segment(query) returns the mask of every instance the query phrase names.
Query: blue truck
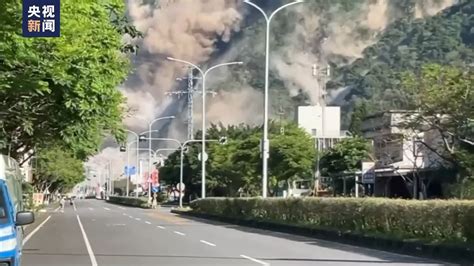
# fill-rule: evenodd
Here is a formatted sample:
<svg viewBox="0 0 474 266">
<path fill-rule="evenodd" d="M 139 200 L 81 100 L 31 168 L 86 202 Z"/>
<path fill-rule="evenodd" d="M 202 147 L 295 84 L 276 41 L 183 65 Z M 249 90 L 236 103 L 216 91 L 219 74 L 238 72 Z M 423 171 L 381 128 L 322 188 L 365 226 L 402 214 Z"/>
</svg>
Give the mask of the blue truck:
<svg viewBox="0 0 474 266">
<path fill-rule="evenodd" d="M 23 236 L 22 226 L 33 223 L 34 221 L 34 213 L 29 211 L 24 211 L 22 199 L 22 176 L 17 162 L 11 158 L 0 154 L 0 266 L 21 266 L 21 260 Z"/>
</svg>

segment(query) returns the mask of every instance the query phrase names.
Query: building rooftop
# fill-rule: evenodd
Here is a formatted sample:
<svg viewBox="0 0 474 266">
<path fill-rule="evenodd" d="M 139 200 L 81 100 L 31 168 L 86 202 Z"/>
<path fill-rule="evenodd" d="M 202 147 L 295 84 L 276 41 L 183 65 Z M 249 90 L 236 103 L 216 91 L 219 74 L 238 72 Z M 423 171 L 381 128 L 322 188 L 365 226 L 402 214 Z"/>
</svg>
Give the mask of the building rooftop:
<svg viewBox="0 0 474 266">
<path fill-rule="evenodd" d="M 392 114 L 396 113 L 405 114 L 410 114 L 417 113 L 417 111 L 413 110 L 394 109 L 388 110 L 375 113 L 365 116 L 364 119 L 368 119 L 378 117 L 380 117 L 386 114 Z"/>
</svg>

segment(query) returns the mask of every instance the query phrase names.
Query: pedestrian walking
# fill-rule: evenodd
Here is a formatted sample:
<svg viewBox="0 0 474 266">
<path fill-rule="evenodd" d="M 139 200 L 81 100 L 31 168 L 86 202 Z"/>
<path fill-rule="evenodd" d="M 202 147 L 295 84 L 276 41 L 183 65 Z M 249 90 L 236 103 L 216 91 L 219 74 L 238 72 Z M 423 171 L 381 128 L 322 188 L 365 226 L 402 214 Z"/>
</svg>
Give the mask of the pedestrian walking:
<svg viewBox="0 0 474 266">
<path fill-rule="evenodd" d="M 152 209 L 156 209 L 157 205 L 157 193 L 153 193 L 152 202 Z"/>
<path fill-rule="evenodd" d="M 64 212 L 65 200 L 62 196 L 60 199 L 60 207 L 62 212 Z"/>
</svg>

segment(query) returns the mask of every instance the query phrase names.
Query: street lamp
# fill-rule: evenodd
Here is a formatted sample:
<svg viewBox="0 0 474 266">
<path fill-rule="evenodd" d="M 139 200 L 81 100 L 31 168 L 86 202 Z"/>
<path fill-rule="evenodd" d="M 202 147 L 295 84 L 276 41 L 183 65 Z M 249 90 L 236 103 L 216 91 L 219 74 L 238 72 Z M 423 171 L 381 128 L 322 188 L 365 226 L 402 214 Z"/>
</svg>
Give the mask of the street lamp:
<svg viewBox="0 0 474 266">
<path fill-rule="evenodd" d="M 136 138 L 136 169 L 138 168 L 139 160 L 139 142 L 140 140 L 138 134 L 133 131 L 126 129 L 125 131 L 130 133 L 134 135 Z M 128 198 L 129 194 L 129 182 L 130 176 L 129 174 L 127 178 L 126 189 L 126 195 Z M 136 197 L 138 197 L 138 192 L 137 190 Z M 127 158 L 128 156 L 128 150 L 127 152 Z M 129 165 L 126 166 L 129 167 Z M 129 172 L 128 170 L 127 172 Z"/>
<path fill-rule="evenodd" d="M 176 117 L 174 116 L 166 116 L 164 117 L 160 117 L 153 120 L 149 123 L 149 128 L 148 132 L 150 133 L 150 137 L 151 139 L 152 135 L 152 127 L 155 122 L 162 120 L 170 119 L 174 119 Z M 148 159 L 148 172 L 150 175 L 151 171 L 151 154 L 149 154 Z M 150 139 L 149 141 L 149 148 L 151 151 L 152 147 L 152 140 Z M 151 198 L 151 194 L 149 189 L 149 199 Z"/>
<path fill-rule="evenodd" d="M 170 57 L 167 57 L 168 60 L 183 63 L 189 65 L 193 67 L 199 71 L 202 77 L 202 141 L 201 139 L 202 145 L 202 152 L 201 150 L 202 158 L 202 188 L 202 198 L 205 198 L 206 191 L 205 190 L 205 178 L 206 166 L 204 158 L 205 158 L 206 128 L 206 77 L 209 72 L 219 67 L 227 66 L 232 65 L 242 65 L 244 62 L 232 62 L 219 64 L 211 67 L 204 72 L 201 68 L 190 62 Z"/>
<path fill-rule="evenodd" d="M 253 3 L 248 0 L 243 1 L 252 6 L 261 12 L 264 17 L 266 21 L 266 33 L 265 70 L 265 78 L 264 101 L 264 118 L 262 150 L 263 155 L 262 156 L 263 161 L 262 176 L 262 190 L 263 198 L 267 198 L 267 181 L 268 179 L 267 174 L 269 151 L 268 128 L 268 99 L 269 77 L 269 54 L 270 44 L 269 46 L 270 38 L 270 25 L 271 21 L 275 14 L 287 7 L 295 4 L 302 3 L 304 0 L 298 0 L 294 2 L 284 5 L 280 7 L 276 10 L 269 16 L 257 5 Z"/>
<path fill-rule="evenodd" d="M 186 147 L 187 144 L 195 142 L 200 142 L 200 140 L 188 140 L 181 144 L 180 153 L 180 175 L 179 202 L 179 207 L 181 208 L 183 207 L 182 203 L 182 193 L 183 187 L 182 189 L 181 184 L 185 185 L 184 184 L 183 181 L 184 169 L 183 171 L 184 158 L 184 154 Z M 207 142 L 218 142 L 223 145 L 227 143 L 227 137 L 222 137 L 218 140 L 204 140 Z M 204 153 L 202 153 L 201 157 L 201 161 L 204 161 Z M 205 187 L 203 182 L 202 186 L 202 190 L 204 190 L 205 192 Z"/>
</svg>

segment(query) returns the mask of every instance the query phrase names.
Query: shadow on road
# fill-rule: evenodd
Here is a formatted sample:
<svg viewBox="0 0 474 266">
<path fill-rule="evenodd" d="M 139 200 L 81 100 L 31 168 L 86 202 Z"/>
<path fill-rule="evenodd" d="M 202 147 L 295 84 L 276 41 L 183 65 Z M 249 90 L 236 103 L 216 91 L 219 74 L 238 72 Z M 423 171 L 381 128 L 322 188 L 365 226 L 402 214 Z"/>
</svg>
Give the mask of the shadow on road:
<svg viewBox="0 0 474 266">
<path fill-rule="evenodd" d="M 151 258 L 166 258 L 189 259 L 195 259 L 228 260 L 246 260 L 241 257 L 204 256 L 194 256 L 172 255 L 148 254 L 105 254 L 97 253 L 94 255 L 98 258 L 103 257 L 128 257 Z M 345 263 L 378 263 L 376 264 L 384 263 L 389 264 L 396 263 L 400 263 L 400 261 L 387 261 L 371 260 L 331 259 L 322 259 L 288 258 L 257 258 L 265 261 L 277 261 L 310 262 L 322 262 Z M 88 253 L 49 253 L 31 252 L 27 252 L 27 254 L 38 256 L 75 256 L 73 257 L 82 256 L 88 256 Z"/>
<path fill-rule="evenodd" d="M 287 233 L 271 231 L 269 230 L 225 223 L 223 222 L 184 215 L 175 214 L 175 215 L 206 225 L 212 225 L 254 234 L 258 234 L 266 236 L 283 238 L 287 240 L 296 241 L 325 248 L 341 250 L 348 252 L 369 256 L 374 258 L 374 260 L 362 260 L 326 259 L 322 258 L 314 259 L 284 258 L 258 258 L 267 261 L 309 261 L 322 262 L 373 263 L 385 263 L 389 264 L 394 263 L 429 264 L 438 265 L 454 265 L 428 259 L 415 257 L 378 250 L 362 247 L 354 246 L 338 242 L 332 242 L 313 238 L 306 236 L 296 235 Z M 197 224 L 190 224 L 186 226 L 204 226 Z"/>
</svg>

